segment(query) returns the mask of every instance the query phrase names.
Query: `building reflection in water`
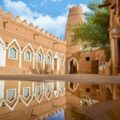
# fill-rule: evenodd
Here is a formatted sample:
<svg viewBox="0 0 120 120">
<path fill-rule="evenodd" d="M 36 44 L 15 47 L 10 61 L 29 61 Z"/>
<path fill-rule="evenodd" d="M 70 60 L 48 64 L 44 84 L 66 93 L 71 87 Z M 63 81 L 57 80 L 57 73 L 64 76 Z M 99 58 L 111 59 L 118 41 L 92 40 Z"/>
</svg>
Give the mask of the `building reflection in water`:
<svg viewBox="0 0 120 120">
<path fill-rule="evenodd" d="M 58 81 L 54 82 L 53 81 L 49 82 L 45 81 L 46 82 L 37 82 L 31 81 L 33 82 L 25 81 L 14 81 L 8 80 L 10 81 L 0 81 L 0 120 L 43 120 L 73 120 L 73 116 L 72 113 L 76 112 L 72 110 L 80 111 L 82 107 L 83 108 L 90 106 L 94 104 L 97 104 L 102 101 L 109 100 L 113 99 L 114 95 L 114 86 L 116 85 L 108 85 L 102 84 L 104 85 L 94 84 L 95 85 L 89 84 L 72 83 L 68 82 L 68 83 Z M 116 93 L 120 95 L 120 90 Z"/>
</svg>

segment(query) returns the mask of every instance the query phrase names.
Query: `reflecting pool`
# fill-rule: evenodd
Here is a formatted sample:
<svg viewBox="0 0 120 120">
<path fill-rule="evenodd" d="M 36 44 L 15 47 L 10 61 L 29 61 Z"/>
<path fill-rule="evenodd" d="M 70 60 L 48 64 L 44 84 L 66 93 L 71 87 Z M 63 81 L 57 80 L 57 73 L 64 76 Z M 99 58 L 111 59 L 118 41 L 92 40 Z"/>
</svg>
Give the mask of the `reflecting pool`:
<svg viewBox="0 0 120 120">
<path fill-rule="evenodd" d="M 119 106 L 120 106 L 119 100 L 120 96 L 120 85 L 106 84 L 86 84 L 76 83 L 56 81 L 47 82 L 47 81 L 43 82 L 25 81 L 14 80 L 14 81 L 10 80 L 2 81 L 1 79 L 0 84 L 0 120 L 99 120 L 100 118 L 100 112 L 101 112 L 101 116 L 103 116 L 102 120 L 107 120 L 106 115 L 112 118 L 117 115 L 115 114 L 117 113 L 113 111 L 118 111 L 120 110 Z M 119 115 L 118 113 L 118 118 L 120 118 Z M 118 120 L 120 119 L 116 119 L 114 120 Z"/>
</svg>

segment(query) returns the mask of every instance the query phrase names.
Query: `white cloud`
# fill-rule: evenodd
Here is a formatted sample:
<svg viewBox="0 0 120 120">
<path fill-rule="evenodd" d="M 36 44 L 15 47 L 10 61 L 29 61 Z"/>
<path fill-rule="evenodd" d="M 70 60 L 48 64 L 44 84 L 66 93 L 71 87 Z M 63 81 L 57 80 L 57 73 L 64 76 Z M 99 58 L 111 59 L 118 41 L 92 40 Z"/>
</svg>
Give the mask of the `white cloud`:
<svg viewBox="0 0 120 120">
<path fill-rule="evenodd" d="M 29 21 L 29 22 L 33 22 L 33 24 L 38 26 L 58 36 L 63 36 L 65 31 L 65 27 L 67 19 L 67 15 L 66 14 L 55 17 L 50 17 L 52 16 L 46 15 L 44 17 L 44 15 L 35 11 L 32 11 L 24 2 L 20 1 L 19 1 L 3 0 L 7 11 L 9 11 L 13 13 L 13 15 L 18 16 L 18 15 L 21 16 L 22 19 L 25 19 Z"/>
<path fill-rule="evenodd" d="M 77 6 L 74 4 L 69 4 L 67 7 L 68 10 L 74 6 Z"/>
<path fill-rule="evenodd" d="M 90 12 L 90 10 L 87 6 L 87 4 L 80 4 L 80 5 L 82 8 L 84 13 L 86 13 Z"/>
<path fill-rule="evenodd" d="M 28 6 L 28 5 L 21 1 L 4 0 L 3 0 L 5 6 L 7 11 L 9 11 L 13 13 L 13 15 L 17 16 L 21 16 L 22 20 L 24 19 L 28 20 L 28 21 L 33 23 L 35 25 L 39 26 L 39 27 L 44 29 L 48 31 L 49 32 L 61 37 L 62 36 L 64 36 L 65 32 L 65 28 L 67 20 L 67 11 L 65 14 L 57 16 L 58 17 L 52 17 L 49 15 L 44 15 L 36 11 L 32 11 Z M 83 8 L 84 12 L 89 12 L 89 10 L 85 4 L 80 4 Z M 68 5 L 67 9 L 68 8 L 75 6 L 77 5 Z M 55 2 L 56 1 L 61 1 L 59 0 L 51 0 Z M 44 0 L 46 1 L 48 0 Z"/>
</svg>

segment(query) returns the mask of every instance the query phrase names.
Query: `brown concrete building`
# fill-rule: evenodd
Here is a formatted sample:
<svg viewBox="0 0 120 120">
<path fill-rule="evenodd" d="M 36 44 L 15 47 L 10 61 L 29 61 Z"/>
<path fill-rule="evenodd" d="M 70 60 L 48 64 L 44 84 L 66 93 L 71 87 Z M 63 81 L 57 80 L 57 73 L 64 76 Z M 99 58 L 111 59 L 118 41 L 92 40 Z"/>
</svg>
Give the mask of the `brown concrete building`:
<svg viewBox="0 0 120 120">
<path fill-rule="evenodd" d="M 111 48 L 112 64 L 112 70 L 114 75 L 116 75 L 120 73 L 120 1 L 118 0 L 112 0 L 111 2 L 110 0 L 110 5 L 109 9 L 110 13 L 110 38 Z"/>
<path fill-rule="evenodd" d="M 87 72 L 88 73 L 95 73 L 93 69 L 97 66 L 97 61 L 96 64 L 92 64 L 92 62 L 98 60 L 102 58 L 103 59 L 104 54 L 103 50 L 94 50 L 94 52 L 84 52 L 84 58 L 80 48 L 80 44 L 76 45 L 74 45 L 71 41 L 71 33 L 68 26 L 79 23 L 84 23 L 84 16 L 81 7 L 77 6 L 70 9 L 66 26 L 65 36 L 65 40 L 61 40 L 53 35 L 37 27 L 38 26 L 34 27 L 32 23 L 28 24 L 26 20 L 22 21 L 21 22 L 20 17 L 18 17 L 14 18 L 11 13 L 7 13 L 5 14 L 0 8 L 0 55 L 1 53 L 0 60 L 0 73 L 31 73 L 35 74 L 46 73 L 52 73 L 56 74 L 61 73 L 70 73 L 70 69 L 75 69 L 73 70 L 77 73 Z M 104 64 L 104 60 L 103 62 L 102 64 Z M 101 61 L 100 64 L 101 65 Z"/>
</svg>

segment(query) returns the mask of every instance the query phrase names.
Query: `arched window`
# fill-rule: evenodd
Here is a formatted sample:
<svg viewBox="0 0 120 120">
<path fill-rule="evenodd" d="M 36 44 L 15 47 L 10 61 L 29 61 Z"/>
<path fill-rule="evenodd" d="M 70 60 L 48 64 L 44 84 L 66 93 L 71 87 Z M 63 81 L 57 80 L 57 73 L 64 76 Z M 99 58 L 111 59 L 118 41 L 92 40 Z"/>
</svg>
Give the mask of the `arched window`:
<svg viewBox="0 0 120 120">
<path fill-rule="evenodd" d="M 60 62 L 62 63 L 60 63 L 62 67 L 64 64 L 64 59 L 62 57 Z"/>
<path fill-rule="evenodd" d="M 16 97 L 16 89 L 8 89 L 7 92 L 7 98 L 10 102 L 11 101 Z"/>
<path fill-rule="evenodd" d="M 50 64 L 51 63 L 51 59 L 50 56 L 47 56 L 46 60 L 46 64 Z"/>
<path fill-rule="evenodd" d="M 52 90 L 52 86 L 51 83 L 45 83 L 45 90 L 46 92 L 50 92 Z"/>
<path fill-rule="evenodd" d="M 13 59 L 16 59 L 17 57 L 17 52 L 15 48 L 13 46 L 11 49 L 10 47 L 9 53 L 9 57 Z"/>
<path fill-rule="evenodd" d="M 35 89 L 35 94 L 38 95 L 42 93 L 42 86 L 36 86 Z"/>
<path fill-rule="evenodd" d="M 23 88 L 23 95 L 25 98 L 29 97 L 30 93 L 30 88 Z"/>
<path fill-rule="evenodd" d="M 25 51 L 24 56 L 24 60 L 29 61 L 30 61 L 31 55 L 30 57 L 30 52 L 29 51 Z"/>
<path fill-rule="evenodd" d="M 37 54 L 36 57 L 36 61 L 37 63 L 41 63 L 42 61 L 42 55 L 41 54 Z"/>
</svg>

